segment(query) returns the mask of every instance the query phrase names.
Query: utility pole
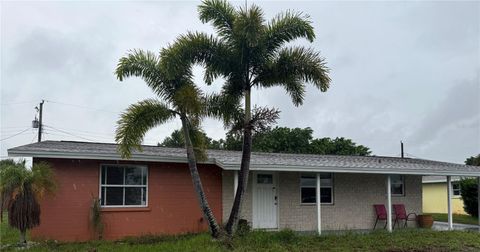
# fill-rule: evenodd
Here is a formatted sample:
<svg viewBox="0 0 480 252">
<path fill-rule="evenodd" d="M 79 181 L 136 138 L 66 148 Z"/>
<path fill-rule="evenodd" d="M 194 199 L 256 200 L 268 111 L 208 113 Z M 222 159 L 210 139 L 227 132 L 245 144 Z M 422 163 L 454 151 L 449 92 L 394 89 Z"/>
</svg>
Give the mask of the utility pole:
<svg viewBox="0 0 480 252">
<path fill-rule="evenodd" d="M 38 136 L 38 142 L 41 142 L 43 127 L 42 120 L 43 108 L 44 100 L 42 100 L 39 107 L 39 119 Z"/>
<path fill-rule="evenodd" d="M 401 158 L 404 158 L 404 146 L 402 141 L 400 142 L 401 144 Z"/>
</svg>

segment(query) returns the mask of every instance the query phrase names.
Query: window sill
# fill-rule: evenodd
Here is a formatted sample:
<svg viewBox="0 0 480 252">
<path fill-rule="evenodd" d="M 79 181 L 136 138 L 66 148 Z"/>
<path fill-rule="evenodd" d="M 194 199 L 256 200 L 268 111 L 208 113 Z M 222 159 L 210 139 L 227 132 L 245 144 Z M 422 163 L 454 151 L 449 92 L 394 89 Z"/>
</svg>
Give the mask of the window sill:
<svg viewBox="0 0 480 252">
<path fill-rule="evenodd" d="M 300 203 L 301 206 L 316 206 L 316 203 Z M 332 206 L 335 204 L 333 203 L 322 203 L 319 205 L 324 206 Z"/>
<path fill-rule="evenodd" d="M 150 207 L 102 207 L 101 210 L 101 212 L 144 212 L 151 211 Z"/>
</svg>

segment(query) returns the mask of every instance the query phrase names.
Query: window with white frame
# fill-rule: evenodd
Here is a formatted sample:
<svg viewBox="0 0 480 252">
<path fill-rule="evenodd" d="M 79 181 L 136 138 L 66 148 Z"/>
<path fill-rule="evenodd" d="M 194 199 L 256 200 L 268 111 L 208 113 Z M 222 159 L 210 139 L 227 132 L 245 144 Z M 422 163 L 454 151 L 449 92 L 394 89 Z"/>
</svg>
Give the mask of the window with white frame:
<svg viewBox="0 0 480 252">
<path fill-rule="evenodd" d="M 300 180 L 301 194 L 301 203 L 303 204 L 316 203 L 316 174 L 305 174 L 301 176 Z M 320 173 L 320 202 L 323 204 L 333 204 L 333 173 Z"/>
<path fill-rule="evenodd" d="M 100 181 L 101 183 L 100 198 L 102 206 L 147 206 L 147 166 L 125 165 L 101 165 L 101 176 Z"/>
<path fill-rule="evenodd" d="M 461 196 L 461 190 L 460 183 L 458 182 L 453 182 L 452 185 L 453 196 Z"/>
<path fill-rule="evenodd" d="M 403 196 L 405 195 L 404 176 L 400 175 L 391 175 L 391 194 L 394 196 Z"/>
</svg>

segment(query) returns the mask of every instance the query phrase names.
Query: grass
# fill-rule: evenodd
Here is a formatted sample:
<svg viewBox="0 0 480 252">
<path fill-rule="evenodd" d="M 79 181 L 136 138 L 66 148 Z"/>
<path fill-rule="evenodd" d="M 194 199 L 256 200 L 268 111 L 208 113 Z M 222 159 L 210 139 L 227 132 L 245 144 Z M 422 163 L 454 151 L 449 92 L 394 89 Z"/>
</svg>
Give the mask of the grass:
<svg viewBox="0 0 480 252">
<path fill-rule="evenodd" d="M 8 221 L 8 217 L 5 213 L 3 216 L 3 220 L 0 224 L 0 244 L 10 244 L 15 243 L 19 241 L 19 232 L 17 229 L 13 229 L 9 227 L 7 223 Z"/>
<path fill-rule="evenodd" d="M 475 232 L 464 232 L 460 231 L 442 232 L 414 229 L 406 229 L 389 233 L 381 231 L 366 234 L 354 233 L 349 233 L 341 235 L 327 235 L 319 237 L 310 235 L 301 235 L 289 230 L 277 232 L 253 231 L 242 237 L 236 237 L 228 247 L 219 241 L 213 241 L 207 233 L 194 235 L 172 236 L 147 236 L 136 238 L 130 238 L 120 241 L 94 241 L 82 243 L 57 243 L 50 241 L 39 242 L 39 244 L 23 251 L 112 251 L 120 252 L 125 251 L 210 251 L 214 252 L 233 251 L 340 251 L 428 251 L 480 251 L 480 234 Z M 1 237 L 10 237 L 15 232 L 8 231 Z M 2 243 L 10 240 L 10 238 L 2 241 Z M 7 230 L 2 227 L 2 233 Z M 16 242 L 17 237 L 11 241 Z"/>
<path fill-rule="evenodd" d="M 80 243 L 59 243 L 51 241 L 41 241 L 35 246 L 22 251 L 114 251 L 118 252 L 127 251 L 206 251 L 210 252 L 237 251 L 241 252 L 245 251 L 388 251 L 392 252 L 409 251 L 480 251 L 480 233 L 475 232 L 449 231 L 440 232 L 431 230 L 411 229 L 403 229 L 390 233 L 380 231 L 364 234 L 350 232 L 342 235 L 332 234 L 319 237 L 311 235 L 302 235 L 290 230 L 285 230 L 278 232 L 255 231 L 248 233 L 244 236 L 235 238 L 228 246 L 221 242 L 212 240 L 207 233 L 193 235 L 171 236 L 156 236 L 152 235 L 126 239 L 119 241 L 95 241 Z M 18 242 L 18 231 L 9 227 L 6 223 L 6 215 L 0 226 L 0 241 L 3 247 L 7 244 L 14 244 Z M 15 247 L 11 246 L 4 251 L 15 251 Z"/>
<path fill-rule="evenodd" d="M 453 222 L 456 223 L 466 224 L 477 225 L 479 224 L 478 218 L 473 217 L 469 215 L 453 214 Z M 447 214 L 439 213 L 427 213 L 432 215 L 435 221 L 447 222 L 448 220 L 448 216 Z"/>
</svg>

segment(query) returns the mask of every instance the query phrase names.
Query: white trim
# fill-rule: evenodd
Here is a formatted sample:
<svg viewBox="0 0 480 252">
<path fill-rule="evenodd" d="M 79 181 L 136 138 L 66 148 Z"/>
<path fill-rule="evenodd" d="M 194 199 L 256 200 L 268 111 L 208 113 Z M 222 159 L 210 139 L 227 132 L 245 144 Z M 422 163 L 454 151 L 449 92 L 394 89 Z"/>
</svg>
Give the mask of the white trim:
<svg viewBox="0 0 480 252">
<path fill-rule="evenodd" d="M 273 185 L 275 188 L 275 197 L 277 198 L 276 205 L 276 214 L 277 216 L 275 225 L 276 227 L 272 229 L 279 229 L 279 205 L 278 201 L 279 195 L 278 183 L 279 185 L 278 178 L 278 173 L 274 172 L 253 172 L 252 175 L 253 175 L 252 182 L 252 227 L 262 229 L 262 227 L 258 227 L 258 223 L 255 223 L 256 217 L 256 206 L 255 202 L 257 182 L 257 176 L 259 173 L 264 174 L 270 174 L 272 175 Z"/>
<path fill-rule="evenodd" d="M 480 175 L 477 179 L 477 180 L 478 196 L 477 201 L 479 205 L 478 204 L 478 208 L 479 224 L 478 222 L 479 231 L 480 233 Z"/>
<path fill-rule="evenodd" d="M 273 165 L 265 164 L 259 165 L 251 164 L 250 170 L 255 171 L 285 171 L 308 172 L 320 172 L 343 173 L 379 174 L 393 174 L 416 175 L 462 176 L 478 177 L 480 172 L 464 171 L 450 170 L 452 171 L 420 171 L 417 169 L 403 169 L 399 168 L 386 170 L 385 168 L 348 167 L 337 167 L 311 166 L 307 167 L 303 166 L 291 165 L 271 164 Z M 14 157 L 58 158 L 77 159 L 109 160 L 140 161 L 147 161 L 181 163 L 187 163 L 188 161 L 186 157 L 161 157 L 142 154 L 135 154 L 129 159 L 122 159 L 120 155 L 116 154 L 87 153 L 55 152 L 41 151 L 43 152 L 33 151 L 21 151 L 9 150 L 7 155 Z M 238 163 L 223 163 L 211 158 L 199 163 L 210 164 L 215 164 L 225 170 L 240 170 Z"/>
<path fill-rule="evenodd" d="M 110 187 L 127 188 L 131 187 L 138 188 L 142 188 L 141 193 L 141 201 L 143 201 L 143 188 L 145 188 L 145 205 L 125 205 L 125 190 L 122 191 L 123 197 L 122 201 L 122 205 L 105 205 L 101 205 L 101 208 L 148 208 L 148 191 L 149 170 L 147 165 L 129 164 L 116 164 L 102 163 L 99 167 L 99 197 L 101 197 L 101 192 L 102 187 Z M 123 178 L 123 185 L 111 185 L 102 183 L 102 166 L 127 167 L 145 168 L 141 170 L 142 172 L 142 184 L 143 182 L 143 175 L 144 169 L 146 172 L 146 185 L 125 185 L 125 172 Z M 104 203 L 106 204 L 106 189 L 104 192 L 103 199 Z M 105 174 L 107 176 L 107 169 Z M 105 180 L 106 182 L 106 177 Z"/>
<path fill-rule="evenodd" d="M 448 199 L 447 200 L 447 204 L 448 224 L 448 228 L 449 230 L 453 230 L 453 224 L 452 205 L 452 185 L 451 176 L 447 176 L 447 195 Z"/>
<path fill-rule="evenodd" d="M 305 173 L 301 173 L 300 176 L 299 180 L 300 196 L 299 194 L 300 201 L 300 205 L 316 205 L 317 202 L 310 203 L 306 203 L 302 202 L 302 188 L 316 188 L 317 186 L 318 185 L 312 186 L 302 186 L 301 181 L 303 176 L 308 176 L 313 178 L 314 179 L 316 178 L 316 174 L 320 174 L 324 173 L 322 172 L 314 174 Z M 335 196 L 334 187 L 334 173 L 326 173 L 331 175 L 331 186 L 321 186 L 320 189 L 323 188 L 330 188 L 331 190 L 331 202 L 329 202 L 325 203 L 321 202 L 322 205 L 334 205 L 335 201 L 334 194 Z"/>
<path fill-rule="evenodd" d="M 317 231 L 318 235 L 321 235 L 322 231 L 321 224 L 321 184 L 321 173 L 317 173 L 316 176 L 316 201 L 317 219 Z M 333 197 L 332 200 L 333 202 Z"/>
<path fill-rule="evenodd" d="M 387 228 L 388 232 L 392 232 L 393 227 L 392 226 L 392 203 L 391 184 L 391 175 L 387 175 Z"/>
<path fill-rule="evenodd" d="M 390 194 L 394 197 L 404 197 L 405 195 L 405 176 L 403 175 L 399 175 L 401 178 L 402 193 L 400 194 L 396 194 L 394 193 Z M 392 183 L 391 181 L 391 186 L 398 184 L 400 183 Z M 392 190 L 392 188 L 389 189 Z"/>
<path fill-rule="evenodd" d="M 234 181 L 233 185 L 234 189 L 233 187 L 234 192 L 233 195 L 233 199 L 235 198 L 238 186 L 238 171 L 234 171 Z"/>
</svg>

